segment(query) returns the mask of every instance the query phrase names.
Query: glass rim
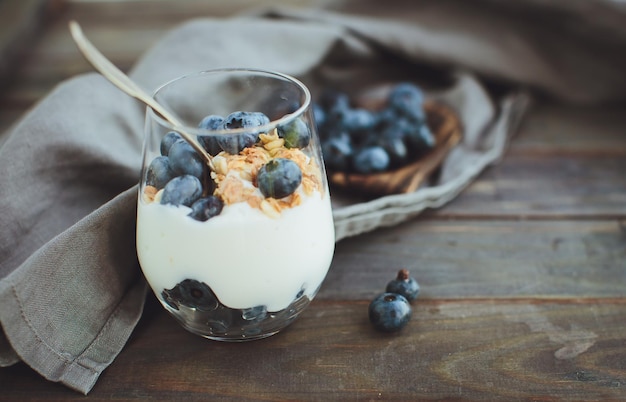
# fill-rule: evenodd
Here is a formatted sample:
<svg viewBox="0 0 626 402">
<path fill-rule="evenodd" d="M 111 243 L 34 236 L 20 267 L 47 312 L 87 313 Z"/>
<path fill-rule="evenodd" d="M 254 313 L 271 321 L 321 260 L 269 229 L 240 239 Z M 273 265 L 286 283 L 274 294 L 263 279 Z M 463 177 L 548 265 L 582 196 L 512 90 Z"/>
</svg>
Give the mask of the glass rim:
<svg viewBox="0 0 626 402">
<path fill-rule="evenodd" d="M 288 123 L 304 113 L 310 107 L 312 100 L 309 89 L 298 79 L 290 75 L 271 70 L 251 68 L 217 68 L 197 71 L 185 74 L 172 79 L 160 85 L 152 92 L 151 97 L 156 101 L 157 96 L 160 91 L 180 80 L 187 78 L 220 73 L 251 73 L 279 78 L 292 83 L 301 90 L 304 95 L 304 101 L 298 109 L 284 115 L 280 118 L 263 125 L 247 128 L 211 130 L 187 125 L 179 126 L 173 124 L 164 118 L 149 105 L 146 106 L 147 113 L 159 124 L 167 128 L 172 131 L 183 130 L 187 133 L 195 136 L 216 135 L 224 135 L 239 134 L 251 132 L 268 132 L 277 127 Z"/>
</svg>

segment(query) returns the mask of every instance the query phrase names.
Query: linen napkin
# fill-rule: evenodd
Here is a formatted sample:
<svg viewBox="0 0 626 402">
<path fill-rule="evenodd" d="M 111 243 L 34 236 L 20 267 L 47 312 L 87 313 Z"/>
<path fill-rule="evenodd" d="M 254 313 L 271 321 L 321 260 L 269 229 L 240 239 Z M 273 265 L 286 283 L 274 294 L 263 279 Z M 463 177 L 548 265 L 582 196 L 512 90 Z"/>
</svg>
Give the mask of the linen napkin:
<svg viewBox="0 0 626 402">
<path fill-rule="evenodd" d="M 147 289 L 135 253 L 135 214 L 144 108 L 98 75 L 90 72 L 61 83 L 13 127 L 0 151 L 0 324 L 0 365 L 8 366 L 22 360 L 48 380 L 56 381 L 85 394 L 91 390 L 100 375 L 122 349 L 140 317 Z M 301 78 L 315 94 L 329 86 L 349 92 L 382 82 L 402 80 L 442 84 L 433 88 L 432 95 L 448 102 L 462 118 L 465 130 L 464 142 L 447 157 L 437 183 L 410 195 L 384 197 L 371 201 L 333 199 L 338 240 L 413 217 L 425 208 L 442 205 L 461 191 L 485 167 L 501 158 L 507 143 L 527 105 L 527 96 L 515 89 L 525 84 L 511 77 L 511 86 L 495 95 L 484 86 L 484 71 L 473 71 L 471 60 L 467 62 L 457 56 L 459 38 L 425 25 L 329 12 L 294 12 L 272 10 L 224 20 L 205 18 L 190 21 L 170 31 L 139 59 L 129 75 L 149 91 L 182 74 L 205 69 L 236 66 L 276 70 Z M 426 52 L 423 33 L 436 40 Z"/>
</svg>

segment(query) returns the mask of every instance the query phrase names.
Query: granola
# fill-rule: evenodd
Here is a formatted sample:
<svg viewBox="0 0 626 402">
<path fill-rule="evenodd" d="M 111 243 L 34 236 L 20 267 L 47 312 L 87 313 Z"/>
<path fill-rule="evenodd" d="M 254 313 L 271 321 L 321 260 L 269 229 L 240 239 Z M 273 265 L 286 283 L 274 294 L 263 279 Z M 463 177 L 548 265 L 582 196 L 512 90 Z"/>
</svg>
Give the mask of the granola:
<svg viewBox="0 0 626 402">
<path fill-rule="evenodd" d="M 297 148 L 286 148 L 284 139 L 279 137 L 276 128 L 268 133 L 259 134 L 259 142 L 250 147 L 245 148 L 237 154 L 233 154 L 223 151 L 213 157 L 214 170 L 210 172 L 210 177 L 215 183 L 214 195 L 220 198 L 227 205 L 243 202 L 273 218 L 278 218 L 284 209 L 296 207 L 302 203 L 302 195 L 310 196 L 317 192 L 322 192 L 322 180 L 320 168 L 316 161 Z M 290 159 L 298 165 L 302 173 L 301 191 L 296 191 L 289 195 L 280 199 L 265 197 L 258 190 L 256 178 L 260 168 L 275 158 L 281 158 Z M 152 186 L 147 186 L 144 190 L 144 200 L 151 202 L 156 200 L 158 190 Z"/>
</svg>

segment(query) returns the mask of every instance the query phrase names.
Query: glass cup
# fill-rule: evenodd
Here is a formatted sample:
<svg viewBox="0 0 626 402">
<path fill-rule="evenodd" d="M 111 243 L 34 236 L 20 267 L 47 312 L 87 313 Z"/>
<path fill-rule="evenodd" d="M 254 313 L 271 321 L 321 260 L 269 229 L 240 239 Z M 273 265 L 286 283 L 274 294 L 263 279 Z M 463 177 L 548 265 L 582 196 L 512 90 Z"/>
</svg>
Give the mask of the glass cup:
<svg viewBox="0 0 626 402">
<path fill-rule="evenodd" d="M 244 69 L 221 69 L 190 74 L 168 82 L 155 91 L 154 98 L 181 120 L 184 127 L 172 125 L 153 110 L 147 107 L 142 169 L 137 210 L 137 252 L 142 270 L 154 293 L 165 309 L 192 333 L 214 340 L 239 341 L 258 339 L 273 335 L 291 323 L 306 307 L 317 293 L 326 275 L 334 253 L 334 230 L 328 185 L 312 111 L 310 93 L 302 83 L 291 77 L 275 72 Z M 212 157 L 206 159 L 187 141 L 194 141 Z"/>
</svg>

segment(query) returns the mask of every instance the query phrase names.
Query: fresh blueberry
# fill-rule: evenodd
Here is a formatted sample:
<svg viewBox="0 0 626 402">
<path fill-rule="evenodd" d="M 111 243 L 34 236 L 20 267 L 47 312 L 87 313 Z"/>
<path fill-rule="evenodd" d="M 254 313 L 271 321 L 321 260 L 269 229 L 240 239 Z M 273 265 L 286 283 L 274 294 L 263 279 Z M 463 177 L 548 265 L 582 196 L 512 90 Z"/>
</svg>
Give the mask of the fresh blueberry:
<svg viewBox="0 0 626 402">
<path fill-rule="evenodd" d="M 342 128 L 351 133 L 357 133 L 370 130 L 374 127 L 377 121 L 375 114 L 367 110 L 359 108 L 354 109 L 348 109 L 343 113 L 341 122 Z"/>
<path fill-rule="evenodd" d="M 335 109 L 347 109 L 350 107 L 350 103 L 349 98 L 347 94 L 343 92 L 329 89 L 323 92 L 319 98 L 318 104 L 320 105 L 323 110 L 328 111 Z"/>
<path fill-rule="evenodd" d="M 146 174 L 146 184 L 155 187 L 159 189 L 163 188 L 169 181 L 176 177 L 176 173 L 171 169 L 169 162 L 169 158 L 166 156 L 159 156 L 153 159 L 148 168 Z"/>
<path fill-rule="evenodd" d="M 227 129 L 251 129 L 245 133 L 230 135 L 223 135 L 218 137 L 217 141 L 220 147 L 229 154 L 237 154 L 246 147 L 250 147 L 258 141 L 258 137 L 259 131 L 253 128 L 271 123 L 269 119 L 265 114 L 258 112 L 252 112 L 238 111 L 230 114 L 224 119 L 222 128 Z"/>
<path fill-rule="evenodd" d="M 195 280 L 187 279 L 180 283 L 179 287 L 181 296 L 181 303 L 189 307 L 204 310 L 211 310 L 217 308 L 218 304 L 217 299 L 210 287 L 204 283 Z"/>
<path fill-rule="evenodd" d="M 259 141 L 258 137 L 259 131 L 253 128 L 268 124 L 270 120 L 265 114 L 258 112 L 252 112 L 239 111 L 229 114 L 224 120 L 222 128 L 227 129 L 249 129 L 246 133 L 220 136 L 217 140 L 220 147 L 229 154 L 237 154 L 246 147 L 249 147 Z"/>
<path fill-rule="evenodd" d="M 388 107 L 381 110 L 376 113 L 376 130 L 380 131 L 384 130 L 388 127 L 394 125 L 400 117 L 394 109 Z"/>
<path fill-rule="evenodd" d="M 189 216 L 196 220 L 204 222 L 211 218 L 220 214 L 223 208 L 223 203 L 221 199 L 215 196 L 209 196 L 204 198 L 200 198 L 191 205 L 192 211 Z"/>
<path fill-rule="evenodd" d="M 285 125 L 277 126 L 277 132 L 279 137 L 284 139 L 285 148 L 303 148 L 309 145 L 311 135 L 308 126 L 302 119 L 297 118 Z"/>
<path fill-rule="evenodd" d="M 395 86 L 389 95 L 388 102 L 388 106 L 402 115 L 409 116 L 416 119 L 423 120 L 424 118 L 424 114 L 423 105 L 424 97 L 423 93 L 419 87 L 411 83 L 400 83 Z"/>
<path fill-rule="evenodd" d="M 405 136 L 407 144 L 412 153 L 418 156 L 424 153 L 433 148 L 436 144 L 436 140 L 432 132 L 426 124 L 422 123 L 418 123 Z"/>
<path fill-rule="evenodd" d="M 406 163 L 409 157 L 409 153 L 403 137 L 399 136 L 384 136 L 378 140 L 379 145 L 385 150 L 389 157 L 390 161 L 390 167 L 397 167 L 402 165 Z"/>
<path fill-rule="evenodd" d="M 259 169 L 257 176 L 257 184 L 262 194 L 266 197 L 270 197 L 278 199 L 285 197 L 293 193 L 301 183 L 302 179 L 302 173 L 298 165 L 292 160 L 284 158 L 275 158 L 268 162 Z"/>
<path fill-rule="evenodd" d="M 218 153 L 222 151 L 222 147 L 220 146 L 219 141 L 220 135 L 198 135 L 198 141 L 209 154 L 213 156 L 217 155 Z"/>
<path fill-rule="evenodd" d="M 325 126 L 326 120 L 326 113 L 325 111 L 319 103 L 313 103 L 312 106 L 313 114 L 316 125 L 321 132 L 323 132 L 322 128 Z"/>
<path fill-rule="evenodd" d="M 385 109 L 385 111 L 381 111 L 379 115 L 379 120 L 377 126 L 377 131 L 381 133 L 382 136 L 405 137 L 410 132 L 415 130 L 416 124 L 405 117 L 397 115 L 395 112 L 389 109 Z"/>
<path fill-rule="evenodd" d="M 232 135 L 227 134 L 221 135 L 217 137 L 217 142 L 222 150 L 230 154 L 235 155 L 242 151 L 245 148 L 250 147 L 255 144 L 258 140 L 258 135 L 255 133 L 247 133 L 232 134 Z"/>
<path fill-rule="evenodd" d="M 179 176 L 171 180 L 165 185 L 160 203 L 163 204 L 171 204 L 176 206 L 181 205 L 190 206 L 202 195 L 202 185 L 200 181 L 197 177 L 190 175 L 182 175 L 184 176 Z"/>
<path fill-rule="evenodd" d="M 344 116 L 351 110 L 348 96 L 344 93 L 338 92 L 334 93 L 326 93 L 320 101 L 326 113 L 327 124 L 334 126 L 342 126 Z"/>
<path fill-rule="evenodd" d="M 191 175 L 201 179 L 203 176 L 205 165 L 201 157 L 197 152 L 190 144 L 183 140 L 179 140 L 170 147 L 169 153 L 170 165 L 171 169 L 179 175 Z"/>
<path fill-rule="evenodd" d="M 409 271 L 405 269 L 401 269 L 398 273 L 396 278 L 388 283 L 386 288 L 386 292 L 399 294 L 405 297 L 409 301 L 415 300 L 419 294 L 420 288 L 418 282 L 414 278 L 409 276 Z"/>
<path fill-rule="evenodd" d="M 218 142 L 218 136 L 206 135 L 198 135 L 198 141 L 209 154 L 213 156 L 217 155 L 222 149 Z M 220 130 L 223 129 L 224 119 L 222 116 L 216 115 L 208 115 L 202 119 L 198 126 L 201 129 L 212 131 Z"/>
<path fill-rule="evenodd" d="M 368 146 L 356 151 L 353 157 L 352 166 L 355 171 L 359 173 L 366 174 L 385 171 L 390 166 L 390 158 L 387 152 L 381 146 Z"/>
<path fill-rule="evenodd" d="M 161 141 L 160 145 L 160 149 L 161 155 L 166 156 L 169 154 L 169 151 L 172 145 L 178 141 L 183 140 L 182 136 L 179 133 L 172 131 L 166 134 Z"/>
<path fill-rule="evenodd" d="M 223 116 L 215 115 L 208 115 L 202 119 L 198 126 L 199 128 L 214 131 L 223 128 L 224 120 Z"/>
<path fill-rule="evenodd" d="M 261 306 L 257 306 L 250 308 L 244 309 L 241 311 L 241 315 L 244 320 L 248 322 L 257 322 L 261 321 L 266 318 L 268 313 L 267 311 L 267 307 L 263 305 L 259 305 Z"/>
<path fill-rule="evenodd" d="M 205 311 L 211 311 L 217 309 L 219 305 L 217 298 L 209 286 L 202 282 L 192 279 L 186 279 L 179 283 L 172 289 L 163 289 L 162 296 L 167 303 L 172 307 L 178 309 L 180 305 L 190 308 Z"/>
<path fill-rule="evenodd" d="M 270 120 L 268 116 L 261 112 L 252 112 L 253 117 L 256 119 L 256 124 L 257 126 L 261 126 L 266 125 L 270 123 Z M 293 111 L 297 110 L 297 107 L 299 107 L 299 105 L 297 105 L 296 109 Z"/>
<path fill-rule="evenodd" d="M 322 152 L 325 164 L 330 170 L 341 171 L 345 171 L 350 167 L 352 155 L 354 151 L 350 141 L 350 137 L 346 134 L 339 136 L 333 136 L 329 138 L 322 143 Z"/>
<path fill-rule="evenodd" d="M 258 112 L 253 112 L 237 111 L 230 114 L 224 119 L 223 126 L 226 130 L 227 129 L 252 128 L 264 125 L 269 124 L 270 120 L 265 114 Z"/>
<path fill-rule="evenodd" d="M 407 325 L 410 319 L 412 311 L 411 307 L 407 299 L 402 295 L 394 293 L 383 293 L 373 299 L 369 305 L 368 313 L 370 321 L 376 329 L 386 332 L 393 332 L 398 331 Z"/>
</svg>

